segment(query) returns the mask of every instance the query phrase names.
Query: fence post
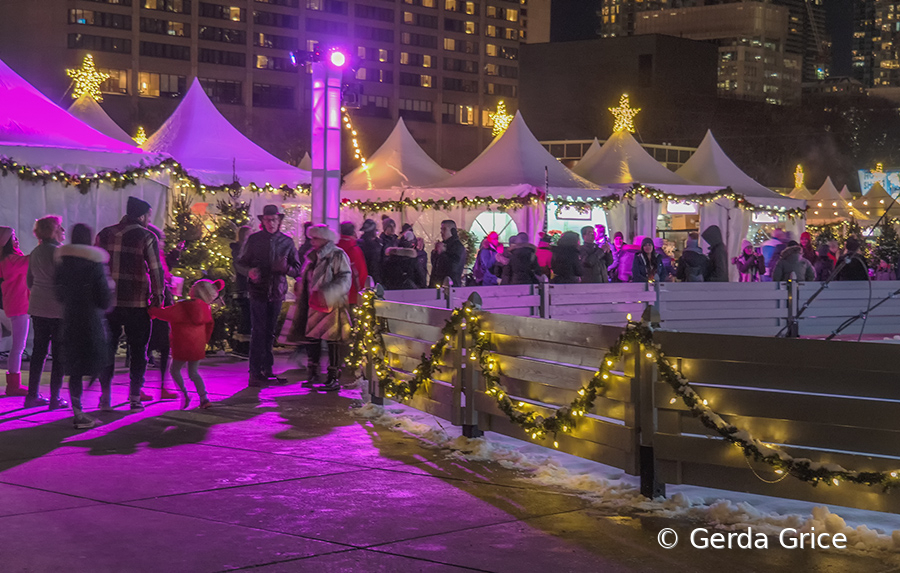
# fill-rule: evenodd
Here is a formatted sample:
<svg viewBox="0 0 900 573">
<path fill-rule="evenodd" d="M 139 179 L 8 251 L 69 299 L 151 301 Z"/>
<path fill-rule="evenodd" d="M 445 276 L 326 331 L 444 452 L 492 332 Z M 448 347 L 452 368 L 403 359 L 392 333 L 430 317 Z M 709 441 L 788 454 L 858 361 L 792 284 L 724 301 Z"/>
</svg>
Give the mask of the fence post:
<svg viewBox="0 0 900 573">
<path fill-rule="evenodd" d="M 448 309 L 454 309 L 453 301 L 452 288 L 454 286 L 452 281 L 453 280 L 446 276 L 441 285 L 441 289 L 445 299 L 446 303 Z"/>
<path fill-rule="evenodd" d="M 656 461 L 653 446 L 653 440 L 657 427 L 657 412 L 654 399 L 655 387 L 658 377 L 657 367 L 652 355 L 649 359 L 644 353 L 651 353 L 652 349 L 638 347 L 629 349 L 629 353 L 633 353 L 634 375 L 638 389 L 638 419 L 640 486 L 642 495 L 651 499 L 661 496 L 665 496 L 665 484 L 657 481 Z"/>
<path fill-rule="evenodd" d="M 454 403 L 459 407 L 459 424 L 462 428 L 463 435 L 468 438 L 482 437 L 483 433 L 478 426 L 478 418 L 475 403 L 475 397 L 480 387 L 480 373 L 477 362 L 469 359 L 469 346 L 472 340 L 469 328 L 460 330 L 458 341 L 459 345 L 458 354 L 459 363 L 456 377 L 458 382 L 454 389 Z M 468 301 L 474 303 L 476 310 L 481 310 L 482 299 L 476 291 L 469 296 Z"/>
<path fill-rule="evenodd" d="M 549 281 L 546 275 L 539 275 L 538 284 L 540 299 L 539 314 L 541 318 L 549 318 L 550 314 L 550 292 Z"/>
<path fill-rule="evenodd" d="M 793 271 L 787 281 L 787 329 L 786 338 L 799 338 L 798 304 L 799 302 L 799 282 Z"/>
</svg>

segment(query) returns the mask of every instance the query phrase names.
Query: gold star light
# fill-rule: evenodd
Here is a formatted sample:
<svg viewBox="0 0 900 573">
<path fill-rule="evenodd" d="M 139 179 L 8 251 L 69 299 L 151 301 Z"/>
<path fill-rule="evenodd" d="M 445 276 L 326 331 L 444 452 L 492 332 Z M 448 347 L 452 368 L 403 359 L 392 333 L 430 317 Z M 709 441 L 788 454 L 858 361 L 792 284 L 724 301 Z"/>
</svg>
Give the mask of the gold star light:
<svg viewBox="0 0 900 573">
<path fill-rule="evenodd" d="M 99 88 L 101 84 L 109 78 L 108 74 L 97 71 L 93 61 L 92 55 L 87 53 L 80 69 L 66 69 L 67 75 L 73 79 L 74 83 L 72 94 L 73 99 L 77 99 L 84 94 L 90 94 L 98 103 L 103 100 L 102 94 Z"/>
<path fill-rule="evenodd" d="M 496 112 L 489 113 L 489 117 L 493 124 L 492 137 L 496 137 L 504 133 L 514 118 L 514 116 L 507 113 L 506 106 L 504 101 L 498 101 Z"/>
<path fill-rule="evenodd" d="M 620 97 L 619 107 L 615 108 L 608 108 L 615 118 L 615 122 L 613 130 L 615 132 L 626 130 L 634 134 L 635 130 L 633 119 L 642 108 L 630 108 L 629 97 L 626 93 Z"/>
<path fill-rule="evenodd" d="M 136 134 L 133 139 L 138 144 L 136 145 L 141 146 L 147 141 L 147 136 L 145 130 L 143 126 L 139 126 Z"/>
<path fill-rule="evenodd" d="M 803 187 L 804 183 L 804 172 L 801 165 L 798 164 L 794 173 L 795 184 L 795 188 L 799 189 Z"/>
</svg>

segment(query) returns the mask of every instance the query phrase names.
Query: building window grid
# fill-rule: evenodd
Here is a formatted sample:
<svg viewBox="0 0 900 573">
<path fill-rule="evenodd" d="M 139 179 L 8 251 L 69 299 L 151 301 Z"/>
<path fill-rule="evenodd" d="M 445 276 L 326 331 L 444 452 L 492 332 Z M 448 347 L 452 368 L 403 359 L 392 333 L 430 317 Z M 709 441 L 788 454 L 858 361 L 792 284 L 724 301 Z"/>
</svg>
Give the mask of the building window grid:
<svg viewBox="0 0 900 573">
<path fill-rule="evenodd" d="M 183 14 L 191 14 L 191 0 L 143 0 L 142 6 L 144 9 L 162 11 Z"/>
<path fill-rule="evenodd" d="M 104 68 L 97 68 L 97 72 L 106 74 L 109 77 L 102 83 L 99 88 L 102 93 L 117 94 L 129 94 L 128 74 L 127 70 Z"/>
<path fill-rule="evenodd" d="M 228 104 L 241 105 L 243 102 L 243 84 L 239 81 L 233 81 L 208 78 L 199 78 L 201 85 L 212 102 L 220 104 Z"/>
<path fill-rule="evenodd" d="M 175 37 L 181 37 L 190 38 L 190 23 L 150 18 L 140 17 L 140 32 L 147 33 L 165 35 Z"/>
<path fill-rule="evenodd" d="M 212 41 L 231 44 L 242 45 L 246 45 L 246 31 L 201 25 L 199 28 L 198 39 L 208 41 Z"/>
<path fill-rule="evenodd" d="M 80 9 L 69 9 L 69 24 L 83 25 L 114 29 L 127 30 L 131 30 L 131 15 L 111 13 Z"/>
<path fill-rule="evenodd" d="M 67 43 L 69 49 L 82 49 L 107 52 L 131 54 L 131 40 L 127 39 L 98 36 L 76 33 L 68 34 Z"/>
<path fill-rule="evenodd" d="M 149 97 L 153 98 L 164 97 L 174 98 L 179 97 L 185 92 L 186 84 L 186 80 L 185 76 L 166 74 L 151 72 L 139 72 L 138 77 L 138 95 L 142 97 Z"/>
</svg>

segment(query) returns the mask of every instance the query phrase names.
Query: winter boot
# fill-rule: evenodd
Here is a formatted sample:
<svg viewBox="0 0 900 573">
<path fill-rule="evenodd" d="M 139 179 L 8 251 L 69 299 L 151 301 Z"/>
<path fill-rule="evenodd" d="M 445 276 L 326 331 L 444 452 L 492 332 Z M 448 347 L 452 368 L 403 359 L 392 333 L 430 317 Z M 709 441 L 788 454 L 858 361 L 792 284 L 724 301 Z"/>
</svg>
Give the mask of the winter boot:
<svg viewBox="0 0 900 573">
<path fill-rule="evenodd" d="M 320 387 L 320 390 L 328 392 L 337 391 L 341 389 L 340 381 L 340 370 L 331 368 L 328 368 L 328 375 L 326 383 Z"/>
<path fill-rule="evenodd" d="M 307 369 L 308 373 L 307 380 L 300 385 L 303 387 L 313 387 L 321 383 L 321 368 L 319 363 L 311 363 L 307 365 Z"/>
<path fill-rule="evenodd" d="M 28 393 L 27 388 L 21 388 L 21 373 L 15 373 L 15 374 L 7 372 L 6 375 L 6 390 L 5 392 L 6 396 L 15 397 L 25 397 Z"/>
</svg>

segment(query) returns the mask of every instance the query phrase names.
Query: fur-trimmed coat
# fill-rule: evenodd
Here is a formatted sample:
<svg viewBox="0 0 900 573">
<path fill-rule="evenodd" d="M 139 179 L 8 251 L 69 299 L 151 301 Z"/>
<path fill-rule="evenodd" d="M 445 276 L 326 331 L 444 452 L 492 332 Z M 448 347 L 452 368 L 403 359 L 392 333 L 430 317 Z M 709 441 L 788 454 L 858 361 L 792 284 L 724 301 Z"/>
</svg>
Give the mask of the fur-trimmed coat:
<svg viewBox="0 0 900 573">
<path fill-rule="evenodd" d="M 302 342 L 314 340 L 345 341 L 350 337 L 350 321 L 348 297 L 352 281 L 352 272 L 347 254 L 333 243 L 328 243 L 319 249 L 308 252 L 300 277 L 295 283 L 296 310 L 288 340 L 295 342 Z"/>
<path fill-rule="evenodd" d="M 418 261 L 418 253 L 415 249 L 400 247 L 391 247 L 385 250 L 386 255 L 382 263 L 383 276 L 382 285 L 388 290 L 397 290 L 425 288 L 426 284 L 426 276 Z"/>
</svg>

